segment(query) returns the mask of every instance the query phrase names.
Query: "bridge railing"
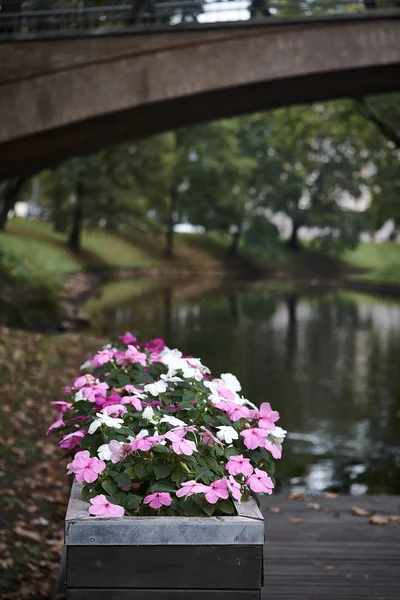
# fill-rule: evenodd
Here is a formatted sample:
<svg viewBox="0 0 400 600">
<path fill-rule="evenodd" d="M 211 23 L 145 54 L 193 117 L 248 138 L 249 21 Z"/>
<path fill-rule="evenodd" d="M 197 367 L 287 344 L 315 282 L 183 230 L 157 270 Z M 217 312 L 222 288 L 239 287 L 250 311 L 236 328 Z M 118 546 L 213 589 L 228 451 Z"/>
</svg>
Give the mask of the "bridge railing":
<svg viewBox="0 0 400 600">
<path fill-rule="evenodd" d="M 83 30 L 94 30 L 102 28 L 125 28 L 137 27 L 143 30 L 164 26 L 168 27 L 190 23 L 203 24 L 249 20 L 273 19 L 275 17 L 308 17 L 314 14 L 321 15 L 325 14 L 329 15 L 380 9 L 398 9 L 400 15 L 400 0 L 233 0 L 132 0 L 131 2 L 114 0 L 40 0 L 23 1 L 19 0 L 0 0 L 0 40 L 4 40 L 17 34 L 41 34 L 45 32 L 53 33 L 67 31 L 79 33 Z"/>
</svg>

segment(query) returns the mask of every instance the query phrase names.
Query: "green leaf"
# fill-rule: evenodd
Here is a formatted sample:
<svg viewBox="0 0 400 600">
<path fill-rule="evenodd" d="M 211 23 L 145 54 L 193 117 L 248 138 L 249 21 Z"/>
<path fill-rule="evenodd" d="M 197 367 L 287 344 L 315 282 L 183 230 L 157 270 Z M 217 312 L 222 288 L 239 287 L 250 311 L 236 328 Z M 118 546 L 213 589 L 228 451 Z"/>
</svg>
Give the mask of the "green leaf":
<svg viewBox="0 0 400 600">
<path fill-rule="evenodd" d="M 176 488 L 168 481 L 160 481 L 155 483 L 151 486 L 150 490 L 152 493 L 157 492 L 175 492 Z"/>
<path fill-rule="evenodd" d="M 99 494 L 99 493 L 96 488 L 97 487 L 93 487 L 90 485 L 85 485 L 82 490 L 82 497 L 85 501 L 89 502 L 89 500 Z"/>
<path fill-rule="evenodd" d="M 215 511 L 216 507 L 216 505 L 211 504 L 210 505 L 204 497 L 197 495 L 193 498 L 196 505 L 200 507 L 203 512 L 204 513 L 209 516 L 212 516 Z"/>
<path fill-rule="evenodd" d="M 127 375 L 118 371 L 117 372 L 116 377 L 118 381 L 119 386 L 123 387 L 124 386 L 130 383 L 130 377 Z"/>
<path fill-rule="evenodd" d="M 231 515 L 236 513 L 234 506 L 230 500 L 220 500 L 217 504 L 219 509 L 225 514 Z"/>
<path fill-rule="evenodd" d="M 127 494 L 124 500 L 123 505 L 126 510 L 136 510 L 141 502 L 142 502 L 142 497 L 134 494 Z"/>
<path fill-rule="evenodd" d="M 139 480 L 142 480 L 147 474 L 147 466 L 141 463 L 138 463 L 133 466 L 135 473 Z"/>
<path fill-rule="evenodd" d="M 162 479 L 166 477 L 170 474 L 172 469 L 171 465 L 167 464 L 153 464 L 152 467 L 155 474 L 157 480 Z"/>
<path fill-rule="evenodd" d="M 203 481 L 205 484 L 209 484 L 214 475 L 214 473 L 206 468 L 199 466 L 198 465 L 195 469 L 195 479 Z"/>
<path fill-rule="evenodd" d="M 112 496 L 116 493 L 117 489 L 117 488 L 116 484 L 109 479 L 106 479 L 102 484 L 103 489 L 105 490 L 108 495 Z"/>
<path fill-rule="evenodd" d="M 115 472 L 111 472 L 111 476 L 118 485 L 124 488 L 131 488 L 131 479 L 127 473 L 123 472 L 124 473 Z"/>
</svg>

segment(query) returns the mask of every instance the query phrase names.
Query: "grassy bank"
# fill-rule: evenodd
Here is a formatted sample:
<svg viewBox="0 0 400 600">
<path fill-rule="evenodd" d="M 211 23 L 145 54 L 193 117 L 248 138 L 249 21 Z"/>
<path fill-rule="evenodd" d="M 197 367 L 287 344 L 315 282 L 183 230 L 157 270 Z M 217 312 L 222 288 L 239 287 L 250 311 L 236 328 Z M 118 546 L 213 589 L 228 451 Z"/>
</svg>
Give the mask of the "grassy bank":
<svg viewBox="0 0 400 600">
<path fill-rule="evenodd" d="M 160 234 L 152 234 L 139 231 L 127 231 L 116 234 L 101 231 L 85 231 L 82 240 L 82 252 L 77 256 L 67 248 L 64 235 L 54 232 L 49 222 L 15 219 L 9 223 L 7 232 L 0 234 L 0 247 L 9 252 L 24 264 L 28 273 L 37 280 L 57 285 L 69 274 L 88 268 L 124 267 L 129 268 L 153 268 L 170 272 L 188 268 L 205 272 L 220 272 L 228 267 L 246 275 L 254 269 L 254 260 L 242 251 L 238 259 L 227 261 L 227 255 L 230 239 L 229 235 L 211 234 L 176 234 L 175 257 L 167 260 L 164 254 L 164 237 Z M 345 252 L 341 259 L 334 258 L 308 251 L 293 253 L 279 246 L 266 255 L 256 257 L 257 267 L 269 276 L 277 278 L 354 278 L 368 282 L 384 282 L 400 285 L 400 246 L 393 243 L 375 244 L 359 244 L 356 250 Z"/>
</svg>

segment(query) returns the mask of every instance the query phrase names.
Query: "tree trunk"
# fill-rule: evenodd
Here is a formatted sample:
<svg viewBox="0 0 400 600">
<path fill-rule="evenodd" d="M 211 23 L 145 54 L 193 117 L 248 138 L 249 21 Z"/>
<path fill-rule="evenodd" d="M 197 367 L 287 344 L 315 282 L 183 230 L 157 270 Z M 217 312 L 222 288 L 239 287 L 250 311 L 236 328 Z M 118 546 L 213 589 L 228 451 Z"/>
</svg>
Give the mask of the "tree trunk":
<svg viewBox="0 0 400 600">
<path fill-rule="evenodd" d="M 3 196 L 3 203 L 0 212 L 0 231 L 4 231 L 6 227 L 7 220 L 9 212 L 13 209 L 18 198 L 18 196 L 24 183 L 27 181 L 28 177 L 24 176 L 21 176 L 7 182 L 5 190 Z"/>
<path fill-rule="evenodd" d="M 166 239 L 165 256 L 171 259 L 174 255 L 174 233 L 175 217 L 175 213 L 177 209 L 177 192 L 174 188 L 171 193 L 171 198 L 167 223 L 166 235 Z"/>
<path fill-rule="evenodd" d="M 292 230 L 290 237 L 287 241 L 286 243 L 286 247 L 291 250 L 296 251 L 300 250 L 301 246 L 298 236 L 298 231 L 301 225 L 294 220 L 293 219 Z"/>
<path fill-rule="evenodd" d="M 232 235 L 231 243 L 228 249 L 228 250 L 227 254 L 229 258 L 234 258 L 237 256 L 240 242 L 242 234 L 243 224 L 241 221 L 238 225 L 237 223 L 237 229 Z"/>
<path fill-rule="evenodd" d="M 68 242 L 68 246 L 74 253 L 79 253 L 81 249 L 81 232 L 82 228 L 83 208 L 83 186 L 81 182 L 78 182 L 76 190 L 76 200 L 73 215 L 72 227 Z"/>
</svg>

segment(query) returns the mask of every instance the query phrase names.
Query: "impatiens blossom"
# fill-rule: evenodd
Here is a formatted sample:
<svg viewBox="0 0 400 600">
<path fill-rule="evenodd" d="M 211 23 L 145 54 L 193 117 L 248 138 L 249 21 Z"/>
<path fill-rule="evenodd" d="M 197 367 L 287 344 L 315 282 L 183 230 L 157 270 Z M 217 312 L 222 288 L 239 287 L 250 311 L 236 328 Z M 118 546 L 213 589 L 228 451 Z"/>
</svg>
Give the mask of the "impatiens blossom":
<svg viewBox="0 0 400 600">
<path fill-rule="evenodd" d="M 226 477 L 222 478 L 222 479 L 212 482 L 208 489 L 205 493 L 205 497 L 207 501 L 211 504 L 215 504 L 219 499 L 227 499 L 229 495 L 227 481 Z"/>
<path fill-rule="evenodd" d="M 93 366 L 98 367 L 99 367 L 110 362 L 113 358 L 115 353 L 113 350 L 109 349 L 99 351 L 92 359 L 91 362 Z"/>
<path fill-rule="evenodd" d="M 248 476 L 252 474 L 253 470 L 251 463 L 249 458 L 246 458 L 242 455 L 235 456 L 231 456 L 227 464 L 226 463 L 226 468 L 230 475 L 237 475 L 241 474 L 245 476 Z"/>
<path fill-rule="evenodd" d="M 221 374 L 221 379 L 225 384 L 227 388 L 235 392 L 238 392 L 242 390 L 241 385 L 237 378 L 233 374 L 229 373 L 225 373 Z"/>
<path fill-rule="evenodd" d="M 231 426 L 219 426 L 216 428 L 220 431 L 218 431 L 217 436 L 220 440 L 224 441 L 228 444 L 232 444 L 233 440 L 235 440 L 239 438 L 237 431 Z"/>
<path fill-rule="evenodd" d="M 272 494 L 273 489 L 274 485 L 271 479 L 265 471 L 256 468 L 254 473 L 247 478 L 246 482 L 252 491 L 258 493 L 262 492 L 263 493 Z"/>
<path fill-rule="evenodd" d="M 127 331 L 126 333 L 118 337 L 124 344 L 129 345 L 134 345 L 137 343 L 137 339 L 132 333 Z"/>
<path fill-rule="evenodd" d="M 157 396 L 166 392 L 168 386 L 167 382 L 161 380 L 150 384 L 145 385 L 144 387 L 144 391 L 151 394 L 153 396 Z"/>
<path fill-rule="evenodd" d="M 192 480 L 182 483 L 182 487 L 175 493 L 178 498 L 184 497 L 186 498 L 195 494 L 209 492 L 209 486 L 199 483 L 194 480 Z"/>
<path fill-rule="evenodd" d="M 125 453 L 123 447 L 123 443 L 116 440 L 112 440 L 109 444 L 105 444 L 101 445 L 98 449 L 98 455 L 101 460 L 106 461 L 110 461 L 114 464 L 120 461 L 124 457 Z"/>
<path fill-rule="evenodd" d="M 73 461 L 67 465 L 68 470 L 68 474 L 74 473 L 77 481 L 81 483 L 85 482 L 92 483 L 97 479 L 99 474 L 103 472 L 106 467 L 105 462 L 95 457 L 91 457 L 89 451 L 85 450 L 77 453 L 75 456 Z"/>
<path fill-rule="evenodd" d="M 64 435 L 62 439 L 59 443 L 59 446 L 64 449 L 70 450 L 80 445 L 83 438 L 87 432 L 85 431 L 75 431 L 71 433 Z"/>
<path fill-rule="evenodd" d="M 279 415 L 266 401 L 258 408 L 242 395 L 241 384 L 232 373 L 224 373 L 217 379 L 199 359 L 168 347 L 160 337 L 141 344 L 128 330 L 114 342 L 104 346 L 82 367 L 91 373 L 79 375 L 66 389 L 63 400 L 52 402 L 59 415 L 48 430 L 61 429 L 59 445 L 71 456 L 67 469 L 83 486 L 83 496 L 91 499 L 88 514 L 101 517 L 149 515 L 150 509 L 166 514 L 191 516 L 233 514 L 235 502 L 246 501 L 258 492 L 271 493 L 274 486 L 273 479 L 267 474 L 269 461 L 280 458 L 285 431 L 276 425 Z"/>
<path fill-rule="evenodd" d="M 279 413 L 271 409 L 270 403 L 262 403 L 259 410 L 260 419 L 258 423 L 259 427 L 271 430 L 275 429 L 275 423 L 279 418 Z"/>
<path fill-rule="evenodd" d="M 154 509 L 158 509 L 162 506 L 170 506 L 172 502 L 172 499 L 169 493 L 163 492 L 155 493 L 146 496 L 143 500 L 144 504 L 149 504 L 150 507 Z"/>
<path fill-rule="evenodd" d="M 264 447 L 265 441 L 266 436 L 267 437 L 268 433 L 266 430 L 257 428 L 249 428 L 240 432 L 240 435 L 244 437 L 244 443 L 247 448 L 252 450 L 260 447 Z"/>
<path fill-rule="evenodd" d="M 270 452 L 275 459 L 280 459 L 282 454 L 281 449 L 274 445 L 270 440 L 266 439 L 264 442 L 264 448 Z"/>
<path fill-rule="evenodd" d="M 100 426 L 104 424 L 106 426 L 110 428 L 120 429 L 123 423 L 124 423 L 123 419 L 119 418 L 115 418 L 103 413 L 96 413 L 97 419 L 94 420 L 89 427 L 88 432 L 89 434 L 93 434 Z"/>
<path fill-rule="evenodd" d="M 236 501 L 240 503 L 241 501 L 242 494 L 241 493 L 240 485 L 231 475 L 227 480 L 227 484 L 228 490 L 232 496 Z"/>
<path fill-rule="evenodd" d="M 187 456 L 191 456 L 195 452 L 197 452 L 197 449 L 195 443 L 191 441 L 184 438 L 181 438 L 176 441 L 172 442 L 171 447 L 173 451 L 177 454 L 183 454 Z"/>
<path fill-rule="evenodd" d="M 110 503 L 103 494 L 94 497 L 90 499 L 91 505 L 89 509 L 89 514 L 99 517 L 108 517 L 106 518 L 115 517 L 120 517 L 124 515 L 124 507 Z"/>
</svg>

